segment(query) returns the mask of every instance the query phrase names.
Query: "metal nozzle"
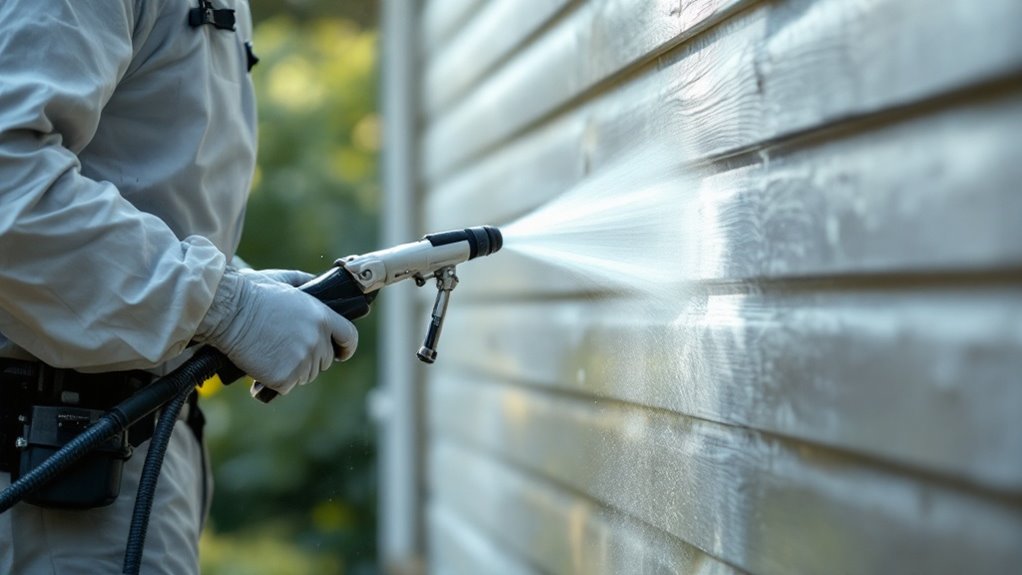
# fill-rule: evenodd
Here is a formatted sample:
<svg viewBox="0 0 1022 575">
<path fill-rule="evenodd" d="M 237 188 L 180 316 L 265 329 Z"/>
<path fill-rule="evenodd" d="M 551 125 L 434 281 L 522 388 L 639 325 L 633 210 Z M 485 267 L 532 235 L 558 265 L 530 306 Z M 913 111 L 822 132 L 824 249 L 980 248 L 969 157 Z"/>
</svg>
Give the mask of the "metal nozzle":
<svg viewBox="0 0 1022 575">
<path fill-rule="evenodd" d="M 411 278 L 420 286 L 424 285 L 428 277 L 433 276 L 437 281 L 438 294 L 426 340 L 417 355 L 423 362 L 432 363 L 436 357 L 436 348 L 451 292 L 457 284 L 455 265 L 478 257 L 491 255 L 502 248 L 503 238 L 499 229 L 493 226 L 485 225 L 428 234 L 421 240 L 365 254 L 346 257 L 337 261 L 336 265 L 345 269 L 364 295 L 372 293 L 388 285 Z"/>
<path fill-rule="evenodd" d="M 419 283 L 444 268 L 457 265 L 468 260 L 494 253 L 502 247 L 503 239 L 500 231 L 494 226 L 479 226 L 425 235 L 421 240 L 365 254 L 346 257 L 337 261 L 336 265 L 344 267 L 359 284 L 363 293 L 375 291 L 385 286 L 407 279 L 414 279 Z"/>
</svg>

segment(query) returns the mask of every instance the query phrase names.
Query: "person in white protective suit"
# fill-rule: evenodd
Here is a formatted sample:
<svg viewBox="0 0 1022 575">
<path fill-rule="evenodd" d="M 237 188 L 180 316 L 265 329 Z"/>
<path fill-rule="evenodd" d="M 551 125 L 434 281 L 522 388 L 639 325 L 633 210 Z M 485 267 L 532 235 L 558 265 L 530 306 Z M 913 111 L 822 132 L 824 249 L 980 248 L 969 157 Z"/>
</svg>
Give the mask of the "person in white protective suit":
<svg viewBox="0 0 1022 575">
<path fill-rule="evenodd" d="M 281 393 L 308 382 L 336 361 L 347 359 L 355 350 L 358 336 L 353 324 L 294 287 L 311 277 L 300 272 L 242 272 L 231 265 L 240 235 L 256 150 L 255 101 L 247 69 L 255 59 L 250 50 L 251 21 L 245 0 L 3 0 L 0 4 L 0 417 L 0 487 L 8 486 L 10 466 L 18 464 L 19 411 L 39 400 L 102 409 L 188 358 L 193 341 L 215 346 L 252 377 Z M 19 503 L 0 517 L 0 573 L 120 573 L 137 480 L 146 452 L 142 441 L 125 465 L 118 498 L 112 504 L 87 510 L 70 510 Z M 182 574 L 198 572 L 197 547 L 210 489 L 200 441 L 194 432 L 195 402 L 175 427 L 159 483 L 141 572 Z"/>
</svg>

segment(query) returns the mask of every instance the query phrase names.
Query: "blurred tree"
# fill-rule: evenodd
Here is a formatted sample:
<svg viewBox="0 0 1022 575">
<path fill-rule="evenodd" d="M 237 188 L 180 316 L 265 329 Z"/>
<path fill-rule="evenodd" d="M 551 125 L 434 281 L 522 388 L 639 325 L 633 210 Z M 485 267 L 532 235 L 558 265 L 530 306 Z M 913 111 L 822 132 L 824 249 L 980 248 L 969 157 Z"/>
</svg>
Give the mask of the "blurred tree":
<svg viewBox="0 0 1022 575">
<path fill-rule="evenodd" d="M 257 24 L 263 20 L 287 13 L 292 19 L 299 21 L 315 20 L 325 18 L 335 18 L 348 20 L 363 28 L 370 28 L 375 27 L 378 20 L 378 0 L 249 0 L 254 20 Z"/>
<path fill-rule="evenodd" d="M 203 573 L 375 573 L 375 455 L 371 425 L 365 412 L 365 395 L 376 380 L 376 325 L 372 315 L 359 321 L 360 345 L 355 358 L 326 372 L 314 383 L 266 406 L 253 400 L 244 389 L 204 390 L 210 450 L 217 482 L 209 533 L 203 541 Z M 377 247 L 379 121 L 376 114 L 376 34 L 352 21 L 333 17 L 299 20 L 288 15 L 265 15 L 255 30 L 254 45 L 261 62 L 252 70 L 261 114 L 259 161 L 248 209 L 240 255 L 256 268 L 296 268 L 316 272 L 327 269 L 337 257 Z M 300 5 L 319 5 L 311 0 Z"/>
</svg>

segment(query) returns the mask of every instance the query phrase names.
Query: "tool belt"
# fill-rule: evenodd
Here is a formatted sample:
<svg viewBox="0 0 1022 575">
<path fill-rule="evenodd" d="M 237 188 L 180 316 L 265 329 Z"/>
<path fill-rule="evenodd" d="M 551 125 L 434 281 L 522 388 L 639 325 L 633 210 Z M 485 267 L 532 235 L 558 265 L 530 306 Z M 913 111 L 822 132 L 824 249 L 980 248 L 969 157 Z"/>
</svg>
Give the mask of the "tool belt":
<svg viewBox="0 0 1022 575">
<path fill-rule="evenodd" d="M 9 472 L 13 481 L 39 464 L 101 417 L 109 410 L 155 379 L 153 375 L 139 371 L 87 374 L 51 367 L 40 362 L 0 359 L 0 471 Z M 157 414 L 153 413 L 131 426 L 126 432 L 113 437 L 24 501 L 45 507 L 58 508 L 91 508 L 111 504 L 118 497 L 123 464 L 131 455 L 132 451 L 152 436 Z M 189 398 L 186 422 L 201 442 L 204 419 L 196 403 L 197 396 L 194 392 Z"/>
</svg>

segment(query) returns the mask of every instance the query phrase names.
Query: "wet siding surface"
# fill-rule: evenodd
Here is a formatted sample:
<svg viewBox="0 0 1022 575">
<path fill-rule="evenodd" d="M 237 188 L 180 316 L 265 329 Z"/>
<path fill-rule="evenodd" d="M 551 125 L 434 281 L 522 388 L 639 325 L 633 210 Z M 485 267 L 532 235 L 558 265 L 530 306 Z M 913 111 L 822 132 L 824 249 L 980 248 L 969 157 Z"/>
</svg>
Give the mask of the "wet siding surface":
<svg viewBox="0 0 1022 575">
<path fill-rule="evenodd" d="M 550 201 L 653 139 L 669 140 L 687 171 L 670 201 L 680 208 L 678 265 L 687 281 L 665 296 L 626 299 L 602 292 L 556 268 L 506 252 L 460 270 L 436 364 L 423 372 L 424 513 L 431 573 L 999 573 L 1019 570 L 1022 552 L 1022 6 L 1017 0 L 775 0 L 490 0 L 426 1 L 420 22 L 418 172 L 422 232 L 487 223 L 501 225 Z"/>
</svg>

